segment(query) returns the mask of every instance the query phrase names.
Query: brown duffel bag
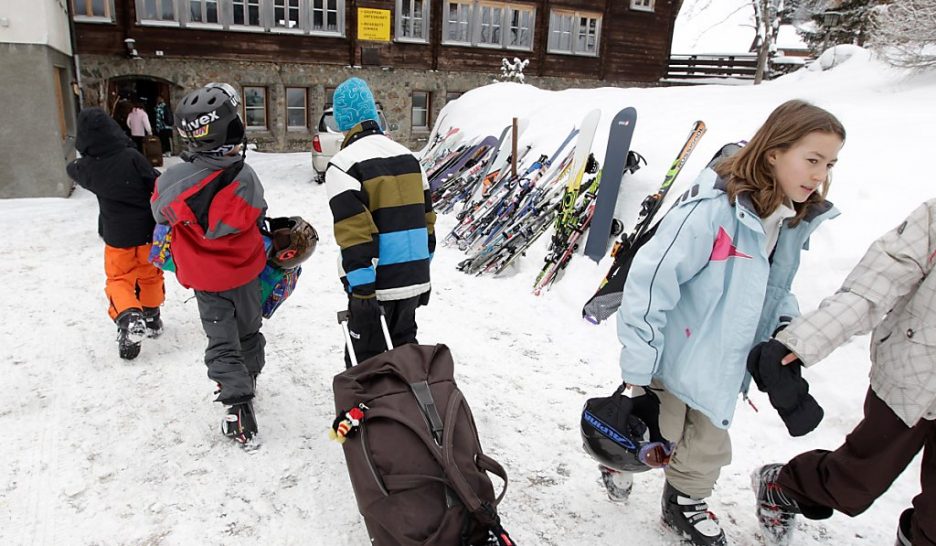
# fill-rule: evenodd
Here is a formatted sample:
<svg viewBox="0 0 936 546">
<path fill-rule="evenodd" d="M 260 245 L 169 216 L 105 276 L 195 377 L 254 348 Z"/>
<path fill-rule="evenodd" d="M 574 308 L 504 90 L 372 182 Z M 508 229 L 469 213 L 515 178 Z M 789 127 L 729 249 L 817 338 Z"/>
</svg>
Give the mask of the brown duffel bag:
<svg viewBox="0 0 936 546">
<path fill-rule="evenodd" d="M 143 139 L 143 154 L 152 166 L 163 166 L 163 152 L 160 139 L 156 136 L 145 136 Z"/>
<path fill-rule="evenodd" d="M 371 358 L 335 376 L 333 384 L 337 414 L 332 433 L 341 439 L 354 492 L 372 543 L 376 546 L 511 546 L 515 544 L 500 524 L 496 507 L 506 492 L 507 474 L 499 463 L 483 453 L 469 406 L 454 381 L 452 355 L 445 345 L 410 345 L 401 346 Z M 496 497 L 489 472 L 504 481 L 502 492 Z"/>
</svg>

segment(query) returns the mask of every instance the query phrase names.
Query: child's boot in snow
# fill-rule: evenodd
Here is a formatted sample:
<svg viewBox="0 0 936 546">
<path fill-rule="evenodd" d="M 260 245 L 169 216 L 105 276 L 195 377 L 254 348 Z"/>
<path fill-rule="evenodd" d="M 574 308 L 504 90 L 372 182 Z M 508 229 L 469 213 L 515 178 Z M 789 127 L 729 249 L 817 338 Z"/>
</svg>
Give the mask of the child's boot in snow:
<svg viewBox="0 0 936 546">
<path fill-rule="evenodd" d="M 249 401 L 234 404 L 229 406 L 221 426 L 222 433 L 241 444 L 248 444 L 253 437 L 258 431 L 257 424 L 251 401 Z"/>
<path fill-rule="evenodd" d="M 704 500 L 691 498 L 672 487 L 667 481 L 666 481 L 662 498 L 662 519 L 664 524 L 678 533 L 695 546 L 727 546 L 727 541 L 725 535 L 713 513 L 708 510 L 707 504 Z"/>
<path fill-rule="evenodd" d="M 601 472 L 601 480 L 606 489 L 609 499 L 615 502 L 624 502 L 629 498 L 633 485 L 633 474 L 629 472 L 624 472 L 611 469 L 602 465 L 598 465 Z"/>
<path fill-rule="evenodd" d="M 752 488 L 756 496 L 756 510 L 759 524 L 768 544 L 775 546 L 785 546 L 791 543 L 795 521 L 795 514 L 802 513 L 796 501 L 788 497 L 777 482 L 778 477 L 783 467 L 783 464 L 770 464 L 759 467 L 751 475 Z"/>
<path fill-rule="evenodd" d="M 151 338 L 156 338 L 160 336 L 163 330 L 163 323 L 160 317 L 160 307 L 144 307 L 142 312 L 146 327 L 146 337 Z"/>
<path fill-rule="evenodd" d="M 119 354 L 122 359 L 132 360 L 139 355 L 141 347 L 141 342 L 146 334 L 146 327 L 142 313 L 139 309 L 132 308 L 124 311 L 117 316 L 115 320 L 118 328 L 118 336 L 117 340 L 118 344 Z"/>
</svg>

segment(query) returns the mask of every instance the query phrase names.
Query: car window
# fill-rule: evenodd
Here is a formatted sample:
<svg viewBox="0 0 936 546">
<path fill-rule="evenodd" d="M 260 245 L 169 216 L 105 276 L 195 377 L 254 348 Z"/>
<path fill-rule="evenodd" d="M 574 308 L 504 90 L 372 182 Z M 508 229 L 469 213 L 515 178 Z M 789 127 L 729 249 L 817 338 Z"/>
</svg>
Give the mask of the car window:
<svg viewBox="0 0 936 546">
<path fill-rule="evenodd" d="M 324 132 L 326 131 L 340 133 L 340 131 L 334 118 L 333 113 L 329 111 L 324 113 L 321 118 L 319 123 L 318 130 L 320 132 Z M 389 125 L 382 111 L 378 111 L 379 121 L 382 131 L 388 131 Z"/>
<path fill-rule="evenodd" d="M 387 121 L 382 111 L 378 111 L 379 121 L 382 131 L 386 132 L 387 131 L 389 130 L 389 126 Z"/>
<path fill-rule="evenodd" d="M 318 130 L 321 132 L 327 131 L 332 132 L 341 132 L 338 128 L 337 124 L 335 120 L 332 112 L 327 112 L 322 115 L 320 120 Z"/>
</svg>

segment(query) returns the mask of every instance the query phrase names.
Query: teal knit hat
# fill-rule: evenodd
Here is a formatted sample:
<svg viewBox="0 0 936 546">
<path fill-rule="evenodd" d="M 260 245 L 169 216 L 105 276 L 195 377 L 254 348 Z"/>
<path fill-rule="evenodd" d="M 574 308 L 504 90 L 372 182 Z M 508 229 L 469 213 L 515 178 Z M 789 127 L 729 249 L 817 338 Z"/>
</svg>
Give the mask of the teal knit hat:
<svg viewBox="0 0 936 546">
<path fill-rule="evenodd" d="M 338 86 L 334 93 L 333 114 L 339 130 L 346 131 L 366 120 L 373 120 L 379 122 L 377 110 L 374 98 L 367 84 L 360 78 L 352 77 Z"/>
</svg>

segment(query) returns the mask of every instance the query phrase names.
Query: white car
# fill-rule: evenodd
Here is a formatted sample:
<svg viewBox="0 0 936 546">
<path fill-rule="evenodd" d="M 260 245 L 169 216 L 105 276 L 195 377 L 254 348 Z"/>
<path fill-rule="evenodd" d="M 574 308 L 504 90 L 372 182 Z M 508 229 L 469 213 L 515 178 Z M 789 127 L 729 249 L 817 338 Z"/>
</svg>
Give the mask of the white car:
<svg viewBox="0 0 936 546">
<path fill-rule="evenodd" d="M 315 130 L 312 141 L 311 156 L 313 169 L 315 173 L 315 182 L 324 183 L 324 174 L 328 164 L 333 155 L 338 152 L 344 139 L 344 133 L 339 130 L 333 115 L 333 109 L 329 106 L 324 111 Z M 378 105 L 379 121 L 386 135 L 390 138 L 387 122 L 382 111 Z"/>
</svg>

